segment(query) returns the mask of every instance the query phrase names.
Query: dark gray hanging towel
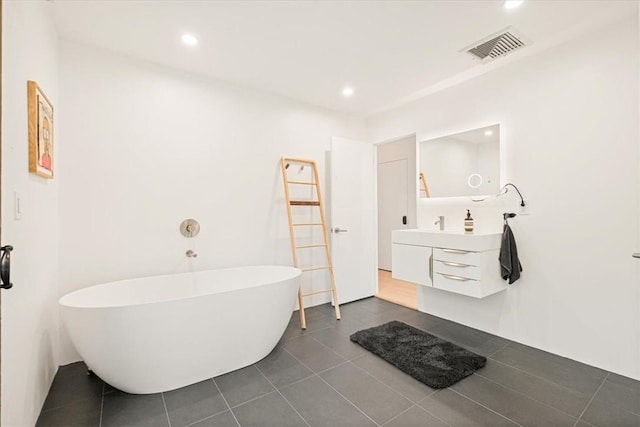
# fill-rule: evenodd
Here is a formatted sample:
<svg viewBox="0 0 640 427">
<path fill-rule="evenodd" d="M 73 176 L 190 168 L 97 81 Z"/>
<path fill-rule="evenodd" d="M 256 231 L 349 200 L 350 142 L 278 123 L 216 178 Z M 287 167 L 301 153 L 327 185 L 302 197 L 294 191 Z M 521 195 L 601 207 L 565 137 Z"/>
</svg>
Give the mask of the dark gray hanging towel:
<svg viewBox="0 0 640 427">
<path fill-rule="evenodd" d="M 509 280 L 508 284 L 512 284 L 520 278 L 520 274 L 523 270 L 518 257 L 517 249 L 515 239 L 513 233 L 508 224 L 504 225 L 499 259 L 501 267 L 501 275 L 504 280 Z"/>
</svg>

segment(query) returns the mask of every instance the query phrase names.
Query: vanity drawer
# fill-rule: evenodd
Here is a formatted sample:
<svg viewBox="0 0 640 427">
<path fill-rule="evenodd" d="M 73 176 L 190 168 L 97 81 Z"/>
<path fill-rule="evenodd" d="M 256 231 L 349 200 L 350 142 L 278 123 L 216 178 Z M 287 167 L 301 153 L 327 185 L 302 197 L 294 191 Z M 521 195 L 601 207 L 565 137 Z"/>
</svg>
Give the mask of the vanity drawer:
<svg viewBox="0 0 640 427">
<path fill-rule="evenodd" d="M 482 297 L 481 281 L 454 275 L 449 275 L 441 273 L 435 272 L 433 279 L 433 287 L 439 289 L 445 290 L 478 298 Z"/>
<path fill-rule="evenodd" d="M 482 254 L 479 252 L 474 252 L 455 249 L 441 248 L 434 248 L 433 251 L 434 260 L 451 262 L 474 266 L 480 266 L 482 259 Z"/>
<path fill-rule="evenodd" d="M 450 261 L 434 260 L 433 269 L 434 273 L 442 273 L 448 275 L 461 277 L 479 280 L 481 279 L 481 267 L 477 266 L 464 264 Z"/>
</svg>

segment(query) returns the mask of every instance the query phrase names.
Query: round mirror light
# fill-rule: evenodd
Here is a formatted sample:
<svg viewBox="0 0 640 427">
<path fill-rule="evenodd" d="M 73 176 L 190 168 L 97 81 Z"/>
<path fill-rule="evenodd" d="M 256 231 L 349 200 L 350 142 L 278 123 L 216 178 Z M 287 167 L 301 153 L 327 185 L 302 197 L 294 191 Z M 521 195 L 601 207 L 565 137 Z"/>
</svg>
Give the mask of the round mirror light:
<svg viewBox="0 0 640 427">
<path fill-rule="evenodd" d="M 477 188 L 481 186 L 483 182 L 483 179 L 481 175 L 477 173 L 472 173 L 474 174 L 469 175 L 467 183 L 468 183 L 469 187 L 473 188 Z"/>
</svg>

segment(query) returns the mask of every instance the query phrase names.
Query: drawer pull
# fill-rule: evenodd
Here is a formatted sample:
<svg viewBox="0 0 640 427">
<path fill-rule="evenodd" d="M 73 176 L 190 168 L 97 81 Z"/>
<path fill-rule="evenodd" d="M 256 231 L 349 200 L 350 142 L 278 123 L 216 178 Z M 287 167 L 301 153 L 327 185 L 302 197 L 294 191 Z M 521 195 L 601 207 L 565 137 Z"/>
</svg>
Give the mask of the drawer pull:
<svg viewBox="0 0 640 427">
<path fill-rule="evenodd" d="M 431 282 L 431 286 L 433 286 L 433 254 L 431 254 L 429 258 L 429 278 Z"/>
<path fill-rule="evenodd" d="M 440 249 L 444 252 L 458 254 L 467 254 L 471 251 L 460 250 L 456 249 L 446 249 L 442 248 L 444 249 Z"/>
<path fill-rule="evenodd" d="M 459 267 L 464 268 L 469 267 L 469 265 L 460 263 L 450 262 L 440 261 L 445 265 L 455 267 Z"/>
<path fill-rule="evenodd" d="M 439 274 L 446 278 L 459 281 L 469 281 L 474 279 L 472 279 L 466 278 L 458 276 L 450 275 L 442 273 L 437 273 Z"/>
</svg>

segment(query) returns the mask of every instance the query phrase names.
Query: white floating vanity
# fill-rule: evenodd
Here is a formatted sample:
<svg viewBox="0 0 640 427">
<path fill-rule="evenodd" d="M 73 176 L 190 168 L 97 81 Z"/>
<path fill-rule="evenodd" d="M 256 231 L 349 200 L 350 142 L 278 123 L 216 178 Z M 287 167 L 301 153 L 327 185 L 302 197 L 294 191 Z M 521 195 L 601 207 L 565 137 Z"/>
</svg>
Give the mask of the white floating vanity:
<svg viewBox="0 0 640 427">
<path fill-rule="evenodd" d="M 392 277 L 397 279 L 478 298 L 482 298 L 506 289 L 508 284 L 500 277 L 499 253 L 501 241 L 501 233 L 479 234 L 472 234 L 416 229 L 392 231 Z"/>
</svg>

